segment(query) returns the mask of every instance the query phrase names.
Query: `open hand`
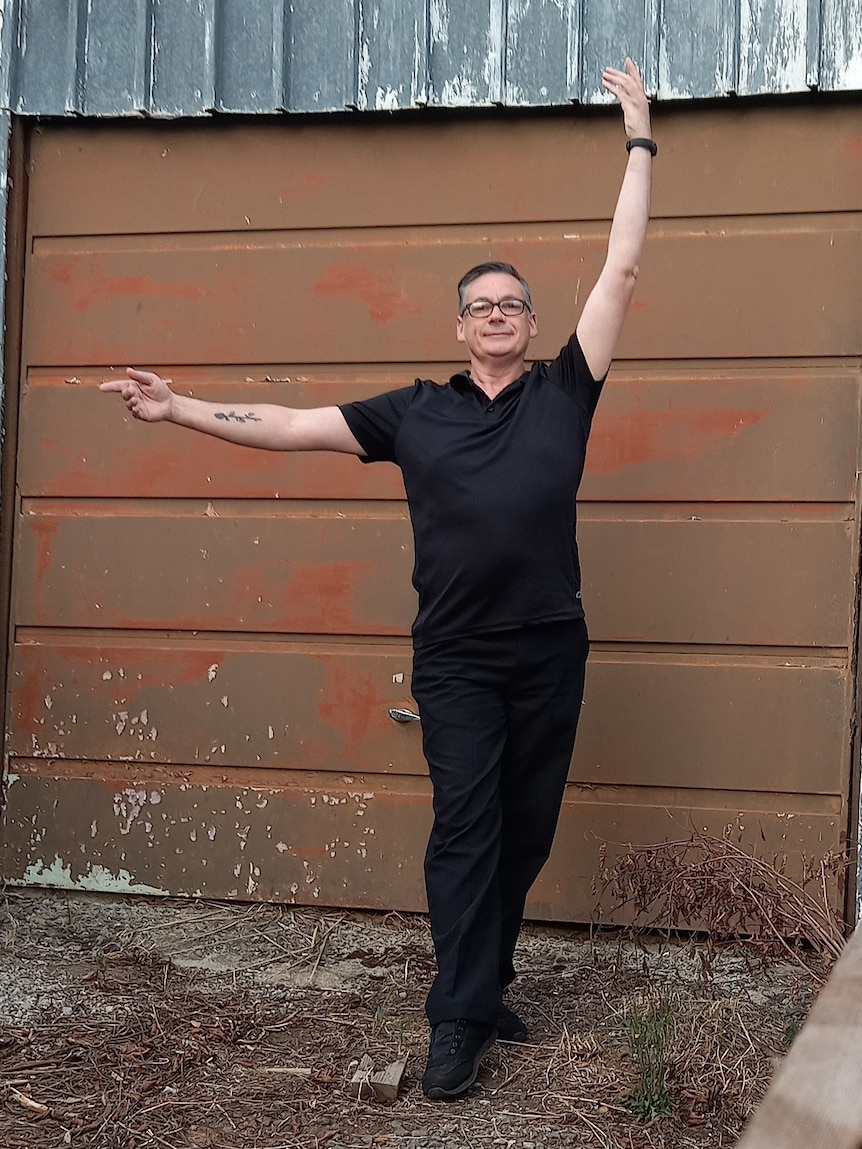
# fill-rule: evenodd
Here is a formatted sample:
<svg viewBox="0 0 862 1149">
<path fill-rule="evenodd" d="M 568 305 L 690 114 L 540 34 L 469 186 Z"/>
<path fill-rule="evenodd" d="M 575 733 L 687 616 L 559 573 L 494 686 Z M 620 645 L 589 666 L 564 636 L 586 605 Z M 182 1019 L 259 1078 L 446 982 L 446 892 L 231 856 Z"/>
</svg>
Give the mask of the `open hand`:
<svg viewBox="0 0 862 1149">
<path fill-rule="evenodd" d="M 608 67 L 603 71 L 602 80 L 603 87 L 618 99 L 623 109 L 625 129 L 628 138 L 650 138 L 651 133 L 649 103 L 645 93 L 643 81 L 637 67 L 630 58 L 626 57 L 624 71 Z"/>
<path fill-rule="evenodd" d="M 119 392 L 134 418 L 150 422 L 162 421 L 170 418 L 174 396 L 168 385 L 171 380 L 164 380 L 154 373 L 127 368 L 126 372 L 127 378 L 105 381 L 99 385 L 99 390 L 107 392 Z"/>
</svg>

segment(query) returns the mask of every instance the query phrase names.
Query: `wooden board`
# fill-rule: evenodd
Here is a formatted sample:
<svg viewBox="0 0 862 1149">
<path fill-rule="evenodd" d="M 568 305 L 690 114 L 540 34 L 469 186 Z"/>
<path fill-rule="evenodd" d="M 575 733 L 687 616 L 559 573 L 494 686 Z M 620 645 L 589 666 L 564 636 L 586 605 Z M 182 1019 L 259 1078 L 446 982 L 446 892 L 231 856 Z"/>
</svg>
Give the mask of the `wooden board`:
<svg viewBox="0 0 862 1149">
<path fill-rule="evenodd" d="M 810 1012 L 788 1055 L 779 1067 L 765 1098 L 751 1119 L 738 1144 L 738 1149 L 857 1149 L 862 1143 L 862 1096 L 858 1087 L 862 1076 L 862 935 L 857 927 Z"/>
</svg>

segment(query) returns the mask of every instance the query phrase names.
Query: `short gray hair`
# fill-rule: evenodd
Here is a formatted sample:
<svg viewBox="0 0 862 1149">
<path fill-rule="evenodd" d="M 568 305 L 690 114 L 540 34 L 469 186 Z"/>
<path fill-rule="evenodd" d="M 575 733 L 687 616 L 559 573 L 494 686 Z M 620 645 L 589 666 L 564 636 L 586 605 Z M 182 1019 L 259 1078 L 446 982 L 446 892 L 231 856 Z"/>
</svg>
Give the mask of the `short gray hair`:
<svg viewBox="0 0 862 1149">
<path fill-rule="evenodd" d="M 518 280 L 523 290 L 528 307 L 532 311 L 531 293 L 528 283 L 512 264 L 499 261 L 487 261 L 472 268 L 464 274 L 458 284 L 459 306 L 459 315 L 463 315 L 466 305 L 466 288 L 477 279 L 486 274 L 493 273 L 499 273 L 508 275 Z"/>
</svg>

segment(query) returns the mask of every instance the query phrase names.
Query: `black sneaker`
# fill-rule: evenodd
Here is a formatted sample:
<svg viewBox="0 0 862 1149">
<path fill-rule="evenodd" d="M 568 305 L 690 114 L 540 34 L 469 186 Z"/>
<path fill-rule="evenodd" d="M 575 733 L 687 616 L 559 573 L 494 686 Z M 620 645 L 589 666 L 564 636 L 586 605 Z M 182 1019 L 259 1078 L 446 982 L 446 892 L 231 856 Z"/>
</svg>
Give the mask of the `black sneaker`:
<svg viewBox="0 0 862 1149">
<path fill-rule="evenodd" d="M 525 1042 L 528 1038 L 528 1032 L 526 1026 L 520 1017 L 512 1010 L 505 1005 L 502 1005 L 496 1022 L 498 1039 L 513 1042 Z"/>
<path fill-rule="evenodd" d="M 428 1098 L 434 1100 L 450 1099 L 462 1095 L 475 1082 L 481 1060 L 494 1041 L 497 1031 L 494 1025 L 460 1019 L 438 1023 L 433 1027 L 427 1064 L 422 1081 L 423 1091 Z"/>
</svg>

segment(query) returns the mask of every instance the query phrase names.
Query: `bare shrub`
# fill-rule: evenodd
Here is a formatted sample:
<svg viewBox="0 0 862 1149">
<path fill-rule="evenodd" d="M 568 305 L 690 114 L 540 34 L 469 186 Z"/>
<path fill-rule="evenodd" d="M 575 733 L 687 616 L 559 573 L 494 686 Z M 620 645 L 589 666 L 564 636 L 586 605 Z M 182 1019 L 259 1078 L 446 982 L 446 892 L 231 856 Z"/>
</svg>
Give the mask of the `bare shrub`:
<svg viewBox="0 0 862 1149">
<path fill-rule="evenodd" d="M 829 851 L 817 860 L 802 858 L 799 877 L 790 876 L 787 856 L 759 857 L 732 839 L 730 826 L 721 837 L 694 832 L 686 839 L 647 845 L 631 845 L 609 862 L 605 843 L 600 850 L 600 866 L 593 890 L 602 902 L 609 896 L 615 916 L 624 911 L 634 930 L 687 930 L 705 933 L 708 944 L 729 939 L 746 940 L 764 956 L 783 950 L 819 981 L 823 979 L 807 959 L 808 952 L 834 962 L 844 946 L 844 924 L 829 899 L 829 890 L 850 864 L 846 854 Z"/>
</svg>

